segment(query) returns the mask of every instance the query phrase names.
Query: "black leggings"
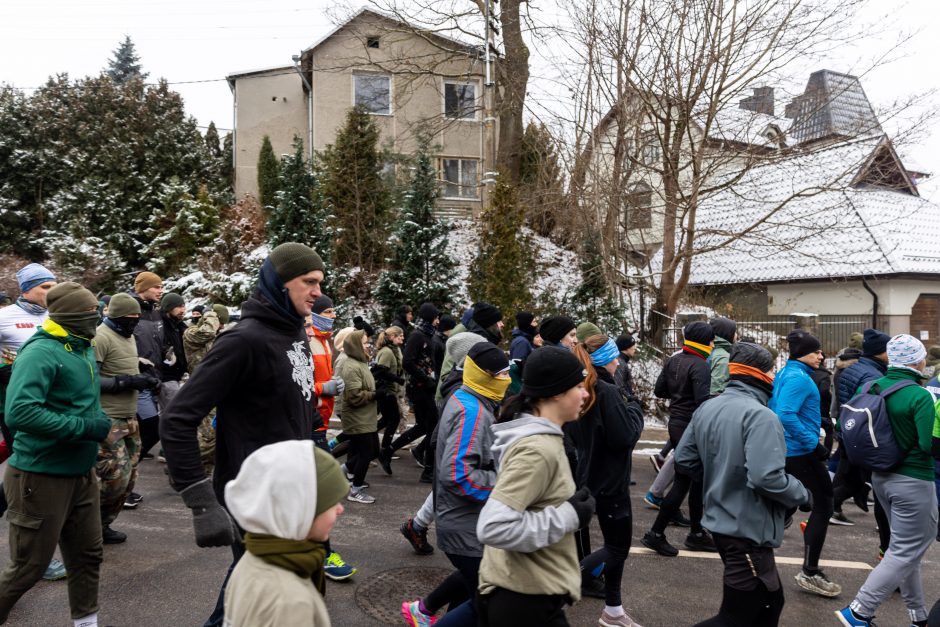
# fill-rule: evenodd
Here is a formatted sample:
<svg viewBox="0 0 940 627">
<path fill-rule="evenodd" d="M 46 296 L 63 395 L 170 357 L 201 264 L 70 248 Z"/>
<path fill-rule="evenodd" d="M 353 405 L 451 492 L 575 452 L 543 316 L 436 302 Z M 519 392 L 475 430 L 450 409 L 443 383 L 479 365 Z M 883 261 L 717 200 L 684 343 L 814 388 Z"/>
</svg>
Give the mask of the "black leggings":
<svg viewBox="0 0 940 627">
<path fill-rule="evenodd" d="M 383 395 L 377 399 L 378 410 L 381 416 L 377 425 L 377 431 L 384 431 L 381 442 L 381 449 L 389 449 L 395 435 L 401 420 L 400 410 L 397 397 L 392 395 Z"/>
<path fill-rule="evenodd" d="M 489 593 L 477 596 L 479 623 L 480 627 L 568 627 L 569 624 L 564 613 L 565 597 L 561 595 L 536 595 L 524 594 L 501 588 L 496 588 Z"/>
<path fill-rule="evenodd" d="M 141 442 L 140 457 L 141 459 L 160 441 L 159 430 L 159 417 L 155 416 L 148 419 L 138 419 L 139 431 Z"/>
<path fill-rule="evenodd" d="M 804 533 L 804 571 L 811 572 L 818 570 L 818 564 L 826 537 L 830 519 L 833 513 L 833 487 L 825 463 L 819 459 L 814 452 L 804 455 L 787 457 L 785 468 L 787 473 L 792 475 L 802 483 L 812 496 L 812 509 Z"/>
<path fill-rule="evenodd" d="M 353 474 L 353 487 L 362 487 L 371 461 L 375 458 L 378 452 L 378 436 L 376 432 L 356 434 L 349 435 L 349 450 L 347 458 L 347 468 L 349 472 Z"/>
<path fill-rule="evenodd" d="M 406 388 L 406 394 L 412 405 L 415 418 L 415 425 L 405 431 L 391 443 L 391 450 L 397 450 L 423 436 L 430 436 L 438 421 L 438 410 L 434 398 L 434 390 L 423 388 Z M 426 437 L 416 448 L 419 456 L 423 456 L 426 467 L 431 467 L 433 463 L 433 455 L 429 452 L 430 437 Z"/>
<path fill-rule="evenodd" d="M 604 544 L 599 550 L 589 555 L 581 562 L 582 583 L 592 577 L 592 573 L 599 565 L 604 564 L 605 586 L 605 604 L 613 607 L 622 605 L 621 587 L 624 567 L 632 542 L 632 516 L 628 510 L 627 514 L 615 519 L 612 515 L 598 513 L 598 519 L 603 536 Z"/>
<path fill-rule="evenodd" d="M 691 524 L 691 532 L 696 533 L 702 532 L 701 521 L 703 514 L 703 493 L 702 484 L 683 473 L 677 465 L 672 487 L 665 497 L 652 527 L 654 533 L 663 534 L 671 520 L 676 516 L 684 499 L 688 495 Z M 677 446 L 689 423 L 670 421 L 668 428 L 670 437 L 673 447 Z"/>
<path fill-rule="evenodd" d="M 843 502 L 856 496 L 867 497 L 869 489 L 865 482 L 864 473 L 862 469 L 851 464 L 843 453 L 839 459 L 835 476 L 832 481 L 833 489 L 834 511 L 841 511 Z"/>
</svg>

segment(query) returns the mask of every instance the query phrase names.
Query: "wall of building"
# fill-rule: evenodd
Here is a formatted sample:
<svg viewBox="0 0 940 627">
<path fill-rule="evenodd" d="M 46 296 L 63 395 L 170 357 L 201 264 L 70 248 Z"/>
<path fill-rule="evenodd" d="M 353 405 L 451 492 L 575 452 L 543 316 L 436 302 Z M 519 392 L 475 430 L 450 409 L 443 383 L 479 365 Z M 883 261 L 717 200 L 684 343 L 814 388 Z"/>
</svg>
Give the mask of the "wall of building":
<svg viewBox="0 0 940 627">
<path fill-rule="evenodd" d="M 872 313 L 873 298 L 865 289 L 860 281 L 834 282 L 775 284 L 767 285 L 768 299 L 768 313 L 784 315 L 796 312 L 810 312 L 822 315 L 859 315 Z M 869 284 L 879 297 L 879 314 L 890 316 L 910 316 L 911 310 L 921 293 L 940 293 L 940 281 L 909 279 L 871 279 Z"/>
</svg>

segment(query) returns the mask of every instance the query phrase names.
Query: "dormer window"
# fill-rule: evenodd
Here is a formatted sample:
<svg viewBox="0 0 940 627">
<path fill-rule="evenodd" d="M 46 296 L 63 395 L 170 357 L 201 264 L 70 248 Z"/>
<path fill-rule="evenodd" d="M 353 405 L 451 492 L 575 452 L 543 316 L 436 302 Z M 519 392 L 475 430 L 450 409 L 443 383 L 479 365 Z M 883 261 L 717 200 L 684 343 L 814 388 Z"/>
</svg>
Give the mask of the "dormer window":
<svg viewBox="0 0 940 627">
<path fill-rule="evenodd" d="M 377 36 L 371 36 L 366 38 L 366 47 L 372 49 L 380 49 L 380 38 Z"/>
</svg>

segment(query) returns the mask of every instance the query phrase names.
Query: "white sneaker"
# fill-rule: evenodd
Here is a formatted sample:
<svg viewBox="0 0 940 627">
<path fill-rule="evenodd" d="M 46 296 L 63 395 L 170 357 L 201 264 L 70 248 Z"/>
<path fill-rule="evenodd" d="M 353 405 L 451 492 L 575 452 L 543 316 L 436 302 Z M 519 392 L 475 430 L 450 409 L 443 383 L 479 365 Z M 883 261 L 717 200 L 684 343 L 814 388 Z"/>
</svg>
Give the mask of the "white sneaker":
<svg viewBox="0 0 940 627">
<path fill-rule="evenodd" d="M 608 613 L 605 608 L 597 623 L 602 627 L 642 627 L 639 623 L 635 622 L 630 616 L 625 613 L 615 617 Z"/>
<path fill-rule="evenodd" d="M 811 576 L 806 574 L 803 570 L 801 570 L 795 577 L 797 584 L 804 589 L 824 597 L 830 598 L 838 596 L 842 592 L 841 585 L 831 582 L 821 570 L 816 574 Z"/>
<path fill-rule="evenodd" d="M 375 502 L 375 498 L 367 494 L 364 489 L 360 488 L 361 489 L 351 488 L 346 500 L 363 504 L 372 504 Z"/>
</svg>

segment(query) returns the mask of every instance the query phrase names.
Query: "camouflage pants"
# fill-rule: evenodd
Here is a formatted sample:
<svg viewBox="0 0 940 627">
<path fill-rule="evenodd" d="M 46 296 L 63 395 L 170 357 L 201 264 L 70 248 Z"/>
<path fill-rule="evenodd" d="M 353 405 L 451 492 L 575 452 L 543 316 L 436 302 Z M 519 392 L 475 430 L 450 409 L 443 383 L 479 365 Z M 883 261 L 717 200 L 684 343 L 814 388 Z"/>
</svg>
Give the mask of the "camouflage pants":
<svg viewBox="0 0 940 627">
<path fill-rule="evenodd" d="M 197 436 L 199 447 L 201 460 L 207 475 L 211 475 L 214 469 L 215 455 L 216 433 L 212 423 L 215 416 L 215 409 L 202 420 L 197 430 Z"/>
<path fill-rule="evenodd" d="M 101 520 L 103 527 L 111 524 L 122 510 L 125 499 L 131 492 L 137 479 L 141 442 L 136 418 L 122 419 L 112 418 L 112 431 L 126 429 L 130 430 L 128 434 L 112 443 L 102 443 L 99 448 L 96 470 L 100 483 L 100 502 Z"/>
</svg>

